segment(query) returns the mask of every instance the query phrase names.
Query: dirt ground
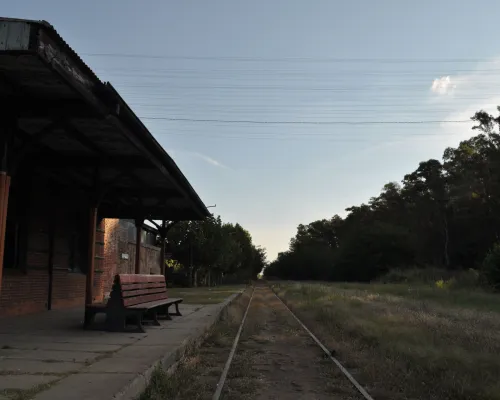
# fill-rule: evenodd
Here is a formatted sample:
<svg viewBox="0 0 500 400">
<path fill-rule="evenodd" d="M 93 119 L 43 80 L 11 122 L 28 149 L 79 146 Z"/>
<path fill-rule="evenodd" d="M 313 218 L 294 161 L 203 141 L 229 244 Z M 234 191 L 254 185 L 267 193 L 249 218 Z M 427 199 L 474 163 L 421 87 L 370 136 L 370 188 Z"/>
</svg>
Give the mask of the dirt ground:
<svg viewBox="0 0 500 400">
<path fill-rule="evenodd" d="M 236 353 L 227 377 L 221 398 L 227 400 L 264 399 L 282 399 L 286 400 L 309 399 L 313 400 L 358 399 L 362 398 L 338 369 L 300 326 L 268 286 L 256 286 L 253 298 Z M 250 297 L 251 288 L 239 300 L 229 307 L 226 317 L 223 321 L 219 322 L 200 348 L 194 350 L 184 358 L 175 373 L 171 375 L 159 370 L 140 400 L 176 399 L 180 400 L 211 399 L 214 393 L 232 344 Z"/>
<path fill-rule="evenodd" d="M 362 398 L 355 391 L 347 380 L 295 320 L 280 301 L 267 286 L 258 286 L 256 288 L 243 333 L 223 393 L 225 399 L 241 399 L 246 393 L 241 392 L 242 380 L 250 379 L 255 390 L 249 398 L 262 400 L 273 399 L 355 399 Z"/>
</svg>

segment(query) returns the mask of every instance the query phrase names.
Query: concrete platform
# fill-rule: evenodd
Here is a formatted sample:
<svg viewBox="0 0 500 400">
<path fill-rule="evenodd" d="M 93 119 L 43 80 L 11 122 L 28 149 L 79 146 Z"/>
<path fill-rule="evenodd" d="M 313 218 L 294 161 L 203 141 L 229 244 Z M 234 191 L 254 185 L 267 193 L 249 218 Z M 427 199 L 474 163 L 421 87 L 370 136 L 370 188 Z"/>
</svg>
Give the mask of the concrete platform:
<svg viewBox="0 0 500 400">
<path fill-rule="evenodd" d="M 167 368 L 172 365 L 181 357 L 187 346 L 200 340 L 205 332 L 215 323 L 221 312 L 238 294 L 234 294 L 221 303 L 213 305 L 202 305 L 182 304 L 180 308 L 184 316 L 175 318 L 171 321 L 162 321 L 160 327 L 146 326 L 146 333 L 113 333 L 95 330 L 82 330 L 83 310 L 52 311 L 34 315 L 0 319 L 0 399 L 13 399 L 22 394 L 27 398 L 33 398 L 37 400 L 83 400 L 132 399 L 139 395 L 145 387 L 154 368 L 160 363 Z"/>
</svg>

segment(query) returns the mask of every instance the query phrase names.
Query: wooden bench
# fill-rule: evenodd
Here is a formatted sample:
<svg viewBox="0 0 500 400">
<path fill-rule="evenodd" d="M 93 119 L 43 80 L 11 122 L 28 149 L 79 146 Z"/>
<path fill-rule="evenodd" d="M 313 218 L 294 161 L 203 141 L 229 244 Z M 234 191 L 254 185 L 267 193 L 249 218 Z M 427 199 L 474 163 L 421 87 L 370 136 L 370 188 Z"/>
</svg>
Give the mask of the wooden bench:
<svg viewBox="0 0 500 400">
<path fill-rule="evenodd" d="M 179 305 L 184 299 L 178 298 L 169 298 L 167 292 L 165 277 L 161 275 L 117 274 L 115 277 L 113 286 L 109 300 L 105 303 L 86 305 L 84 327 L 90 326 L 94 320 L 97 313 L 106 313 L 106 329 L 112 331 L 126 331 L 126 324 L 130 322 L 137 326 L 137 331 L 144 332 L 143 321 L 149 320 L 155 325 L 160 325 L 158 318 L 163 317 L 167 319 L 171 319 L 169 311 L 170 306 L 175 305 L 176 312 L 171 315 L 176 315 L 180 316 Z"/>
</svg>

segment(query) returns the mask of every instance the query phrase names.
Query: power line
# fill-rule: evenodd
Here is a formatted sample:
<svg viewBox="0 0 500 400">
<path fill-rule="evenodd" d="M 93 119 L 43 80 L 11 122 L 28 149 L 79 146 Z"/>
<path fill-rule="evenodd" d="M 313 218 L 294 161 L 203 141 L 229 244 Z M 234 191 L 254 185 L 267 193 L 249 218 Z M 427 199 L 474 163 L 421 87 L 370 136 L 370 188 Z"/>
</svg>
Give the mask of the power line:
<svg viewBox="0 0 500 400">
<path fill-rule="evenodd" d="M 172 119 L 172 123 L 178 121 L 191 120 L 205 122 L 205 120 L 218 120 L 216 121 L 209 121 L 214 125 L 223 127 L 234 123 L 217 122 L 219 120 L 240 121 L 239 124 L 253 126 L 255 119 L 261 125 L 270 125 L 265 122 L 281 122 L 279 121 L 293 122 L 298 121 L 300 126 L 303 122 L 317 122 L 356 121 L 364 122 L 377 121 L 381 122 L 386 121 L 399 121 L 403 122 L 410 121 L 446 121 L 450 120 L 454 122 L 452 118 L 446 117 L 442 117 L 443 112 L 426 112 L 424 117 L 421 113 L 413 112 L 405 112 L 379 113 L 375 111 L 367 112 L 322 111 L 306 112 L 290 112 L 286 110 L 275 110 L 271 109 L 267 112 L 258 110 L 227 111 L 214 109 L 203 110 L 199 109 L 184 110 L 180 109 L 134 107 L 136 111 L 143 119 L 160 120 Z M 296 120 L 289 120 L 292 114 Z M 247 124 L 248 120 L 253 121 Z"/>
<path fill-rule="evenodd" d="M 483 61 L 489 61 L 488 59 L 470 58 L 448 58 L 450 59 L 440 58 L 421 59 L 415 58 L 339 58 L 303 57 L 282 57 L 278 58 L 258 57 L 219 56 L 183 56 L 177 55 L 145 54 L 119 53 L 83 53 L 80 55 L 91 57 L 126 58 L 157 59 L 180 60 L 224 61 L 245 62 L 321 62 L 344 63 L 386 63 L 390 64 L 411 63 L 475 63 Z"/>
<path fill-rule="evenodd" d="M 425 88 L 416 92 L 412 95 L 402 91 L 390 91 L 383 88 L 374 88 L 374 90 L 356 91 L 357 90 L 311 89 L 306 88 L 300 89 L 295 88 L 283 89 L 269 88 L 269 90 L 262 90 L 248 86 L 247 88 L 207 88 L 202 86 L 189 88 L 185 87 L 181 88 L 173 85 L 164 84 L 150 85 L 139 85 L 115 84 L 116 88 L 124 95 L 137 97 L 163 99 L 178 99 L 189 98 L 189 100 L 209 99 L 211 101 L 215 99 L 245 100 L 252 99 L 260 99 L 265 100 L 272 96 L 275 100 L 284 97 L 289 100 L 290 93 L 300 95 L 297 99 L 304 101 L 310 97 L 317 96 L 323 93 L 332 93 L 363 95 L 363 98 L 349 97 L 325 99 L 332 102 L 355 103 L 364 100 L 374 100 L 378 103 L 382 100 L 400 99 L 412 101 L 416 99 L 427 98 L 427 95 L 442 99 L 463 100 L 485 100 L 500 97 L 499 91 L 495 91 L 492 86 L 490 91 L 478 94 L 454 94 L 453 92 L 441 94 L 432 93 L 430 89 Z"/>
<path fill-rule="evenodd" d="M 345 67 L 345 69 L 334 69 L 330 68 L 326 69 L 321 68 L 317 69 L 305 68 L 301 69 L 295 68 L 254 68 L 233 68 L 229 67 L 219 68 L 208 68 L 204 66 L 200 67 L 158 66 L 153 67 L 147 66 L 135 67 L 129 66 L 125 67 L 121 64 L 118 66 L 99 66 L 95 68 L 96 71 L 105 72 L 107 71 L 115 73 L 147 73 L 156 75 L 165 73 L 182 74 L 212 73 L 217 74 L 225 74 L 234 72 L 252 75 L 269 73 L 299 75 L 303 74 L 307 75 L 314 74 L 336 74 L 341 73 L 364 74 L 389 74 L 398 73 L 407 74 L 424 73 L 426 74 L 434 72 L 432 69 L 424 69 L 420 66 L 409 69 L 402 69 L 399 67 L 392 69 L 385 68 L 375 69 L 371 66 L 360 69 L 354 69 L 351 67 Z M 467 73 L 476 72 L 480 73 L 487 72 L 498 72 L 500 65 L 495 64 L 488 68 L 471 68 L 465 69 L 454 67 L 446 66 L 446 70 L 452 73 Z"/>
<path fill-rule="evenodd" d="M 381 140 L 391 139 L 406 139 L 414 137 L 456 136 L 456 134 L 451 132 L 446 132 L 436 135 L 436 133 L 410 132 L 403 134 L 385 134 L 385 137 L 379 137 L 367 135 L 349 135 L 349 137 L 344 137 L 330 133 L 300 132 L 296 133 L 260 132 L 255 133 L 243 132 L 229 132 L 225 133 L 221 132 L 210 133 L 202 132 L 198 130 L 177 130 L 166 132 L 154 130 L 154 135 L 185 136 L 190 136 L 203 137 L 211 139 L 215 137 L 222 138 L 262 139 L 282 139 L 287 140 L 291 139 L 312 138 L 310 137 L 332 139 L 336 141 L 347 142 L 367 142 L 372 141 L 377 142 Z"/>
<path fill-rule="evenodd" d="M 175 70 L 170 68 L 156 71 L 147 69 L 134 70 L 104 69 L 96 68 L 96 72 L 103 75 L 110 75 L 123 77 L 166 78 L 182 78 L 191 79 L 199 77 L 204 77 L 232 79 L 258 79 L 269 77 L 269 79 L 284 78 L 292 80 L 296 79 L 313 78 L 326 78 L 330 79 L 335 78 L 342 80 L 346 77 L 358 78 L 356 77 L 400 78 L 406 81 L 411 80 L 420 81 L 424 78 L 438 78 L 444 75 L 457 79 L 457 75 L 459 76 L 472 73 L 476 74 L 478 78 L 497 77 L 500 69 L 478 70 L 474 69 L 470 70 L 455 70 L 446 68 L 446 71 L 438 70 L 430 70 L 426 71 L 421 69 L 403 70 L 398 69 L 378 71 L 372 69 L 366 70 L 334 70 L 322 71 L 317 70 L 297 71 L 287 69 L 283 70 L 276 69 L 272 70 L 262 70 L 256 69 L 249 71 L 234 69 L 229 69 L 217 71 L 200 69 L 192 70 L 183 69 L 181 70 Z"/>
<path fill-rule="evenodd" d="M 448 123 L 462 123 L 473 122 L 470 120 L 443 120 L 399 121 L 273 121 L 251 120 L 235 120 L 213 119 L 203 119 L 181 118 L 157 117 L 141 117 L 141 119 L 148 120 L 158 120 L 177 121 L 201 123 L 219 123 L 242 124 L 275 124 L 298 125 L 357 125 L 380 124 L 425 124 Z"/>
<path fill-rule="evenodd" d="M 378 86 L 352 87 L 311 86 L 311 87 L 260 85 L 262 86 L 252 85 L 174 85 L 167 83 L 152 82 L 148 84 L 144 83 L 140 84 L 126 84 L 127 88 L 145 89 L 166 90 L 178 89 L 183 90 L 216 90 L 257 91 L 284 91 L 309 92 L 322 91 L 333 92 L 350 93 L 362 91 L 366 91 L 375 94 L 375 90 L 394 88 L 392 87 L 407 89 L 412 87 L 403 85 L 390 87 L 382 85 Z M 409 97 L 407 93 L 403 93 L 399 95 L 396 93 L 390 96 L 386 93 L 384 97 Z M 430 92 L 430 88 L 419 86 L 420 92 Z M 491 85 L 483 86 L 490 89 Z M 467 96 L 461 96 L 463 99 Z M 495 93 L 490 94 L 495 96 Z"/>
<path fill-rule="evenodd" d="M 457 134 L 447 132 L 437 135 L 434 133 L 419 133 L 397 134 L 391 134 L 386 137 L 363 137 L 359 136 L 351 137 L 341 137 L 336 135 L 326 134 L 320 135 L 308 133 L 296 134 L 283 134 L 281 135 L 269 133 L 257 134 L 241 134 L 241 132 L 232 134 L 227 134 L 209 133 L 197 131 L 190 131 L 160 132 L 153 130 L 154 137 L 173 137 L 196 138 L 205 139 L 211 141 L 215 140 L 256 141 L 298 142 L 306 140 L 307 141 L 314 139 L 315 142 L 337 143 L 356 143 L 373 145 L 386 143 L 389 140 L 391 143 L 409 140 L 423 140 L 428 141 L 431 136 L 438 137 L 453 137 Z"/>
<path fill-rule="evenodd" d="M 138 95 L 134 93 L 120 93 L 126 95 L 128 103 L 133 107 L 152 106 L 157 105 L 163 107 L 183 108 L 188 107 L 191 109 L 198 107 L 206 107 L 210 109 L 213 107 L 229 110 L 234 109 L 282 109 L 286 110 L 293 109 L 298 109 L 302 110 L 305 108 L 309 110 L 319 109 L 325 109 L 333 111 L 340 111 L 349 110 L 353 112 L 361 112 L 365 106 L 378 112 L 383 111 L 379 108 L 390 108 L 390 113 L 393 109 L 402 108 L 413 111 L 417 110 L 421 112 L 436 110 L 453 112 L 458 110 L 455 108 L 449 108 L 450 104 L 445 104 L 431 108 L 428 104 L 415 104 L 415 97 L 407 97 L 411 103 L 407 103 L 400 100 L 398 103 L 385 103 L 383 97 L 378 98 L 376 102 L 368 102 L 362 98 L 362 102 L 343 99 L 327 99 L 328 103 L 318 105 L 305 102 L 291 103 L 276 102 L 264 103 L 257 98 L 251 98 L 252 103 L 239 103 L 233 102 L 234 98 L 220 97 L 194 98 L 187 96 L 174 96 L 170 97 L 142 94 Z M 455 99 L 453 100 L 461 106 L 468 106 L 464 99 Z M 246 96 L 241 100 L 249 100 Z M 483 102 L 487 98 L 480 98 Z M 463 100 L 460 104 L 457 100 Z M 496 107 L 496 103 L 491 105 Z"/>
<path fill-rule="evenodd" d="M 191 112 L 202 113 L 208 112 L 235 113 L 258 113 L 267 114 L 295 112 L 304 110 L 304 106 L 298 105 L 294 106 L 270 105 L 243 105 L 234 105 L 204 104 L 192 105 L 188 103 L 184 104 L 152 103 L 136 103 L 132 101 L 128 104 L 133 108 L 142 108 L 154 111 L 159 111 L 172 113 L 179 112 L 185 112 L 188 106 Z M 372 108 L 339 108 L 336 106 L 326 106 L 314 107 L 307 111 L 307 114 L 330 116 L 339 115 L 358 115 L 368 113 L 375 113 L 380 116 L 380 109 Z M 403 115 L 424 113 L 426 114 L 447 112 L 451 113 L 456 111 L 456 109 L 448 108 L 439 108 L 433 109 L 429 108 L 415 109 L 391 110 L 389 114 L 405 114 Z"/>
<path fill-rule="evenodd" d="M 298 90 L 311 90 L 352 91 L 383 89 L 402 89 L 406 91 L 409 89 L 417 89 L 428 92 L 431 88 L 431 82 L 429 81 L 415 83 L 405 80 L 404 82 L 397 84 L 386 82 L 350 85 L 346 85 L 344 81 L 325 80 L 321 79 L 311 80 L 292 80 L 288 81 L 272 77 L 264 79 L 261 78 L 253 80 L 233 79 L 212 79 L 204 77 L 195 80 L 182 78 L 168 78 L 168 80 L 148 79 L 141 79 L 142 77 L 135 77 L 131 76 L 130 79 L 125 80 L 121 79 L 115 81 L 115 86 L 120 85 L 130 88 L 156 88 L 160 89 L 163 87 L 170 89 L 260 89 L 267 90 L 271 89 Z M 496 81 L 473 82 L 467 85 L 467 89 L 493 89 L 500 86 L 500 82 Z M 190 85 L 183 84 L 184 79 L 190 81 Z M 462 82 L 454 82 L 453 85 L 458 85 Z M 201 82 L 198 84 L 191 84 L 194 82 Z"/>
</svg>

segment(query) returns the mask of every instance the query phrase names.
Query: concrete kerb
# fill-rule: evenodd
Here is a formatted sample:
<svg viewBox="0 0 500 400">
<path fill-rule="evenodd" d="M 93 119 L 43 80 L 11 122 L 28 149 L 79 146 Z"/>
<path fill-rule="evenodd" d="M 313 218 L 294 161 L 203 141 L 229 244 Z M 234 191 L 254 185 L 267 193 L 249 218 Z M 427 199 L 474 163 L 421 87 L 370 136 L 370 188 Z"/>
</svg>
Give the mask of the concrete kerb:
<svg viewBox="0 0 500 400">
<path fill-rule="evenodd" d="M 160 366 L 170 374 L 175 371 L 180 361 L 188 350 L 194 349 L 200 346 L 212 328 L 222 317 L 230 304 L 242 295 L 243 291 L 233 294 L 227 298 L 224 302 L 220 304 L 215 314 L 210 317 L 209 321 L 204 327 L 197 329 L 194 333 L 190 335 L 179 345 L 175 351 L 165 354 L 145 371 L 137 375 L 132 381 L 113 397 L 113 400 L 135 400 L 145 389 L 149 383 L 154 370 Z"/>
</svg>

